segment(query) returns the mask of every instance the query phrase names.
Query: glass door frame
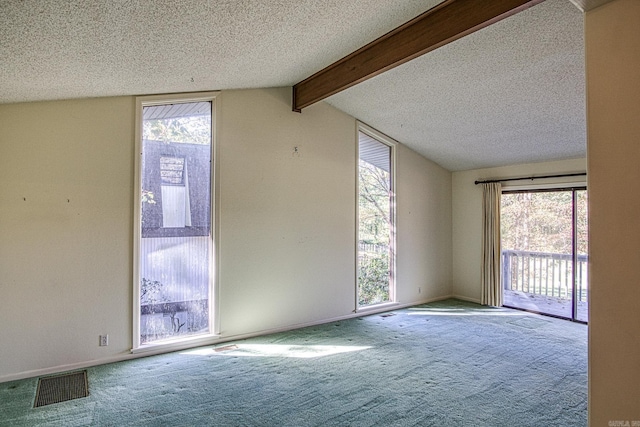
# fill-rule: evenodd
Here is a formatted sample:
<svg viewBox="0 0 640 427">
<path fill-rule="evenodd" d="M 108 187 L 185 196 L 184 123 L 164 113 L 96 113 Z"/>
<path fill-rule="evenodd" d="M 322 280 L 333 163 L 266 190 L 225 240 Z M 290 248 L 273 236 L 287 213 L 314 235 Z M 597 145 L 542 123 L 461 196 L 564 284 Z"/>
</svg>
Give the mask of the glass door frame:
<svg viewBox="0 0 640 427">
<path fill-rule="evenodd" d="M 572 186 L 562 186 L 546 188 L 515 189 L 503 188 L 502 194 L 533 193 L 571 191 L 572 215 L 571 221 L 572 227 L 571 231 L 572 269 L 571 277 L 572 281 L 571 294 L 571 317 L 567 317 L 533 310 L 506 305 L 503 304 L 504 307 L 516 309 L 563 319 L 588 325 L 588 321 L 581 320 L 577 318 L 578 305 L 577 294 L 577 274 L 578 256 L 577 249 L 578 245 L 577 238 L 577 223 L 578 219 L 577 212 L 577 191 L 588 191 L 586 185 L 574 185 Z M 503 282 L 502 286 L 504 290 L 505 285 Z M 589 298 L 587 293 L 587 303 Z"/>
</svg>

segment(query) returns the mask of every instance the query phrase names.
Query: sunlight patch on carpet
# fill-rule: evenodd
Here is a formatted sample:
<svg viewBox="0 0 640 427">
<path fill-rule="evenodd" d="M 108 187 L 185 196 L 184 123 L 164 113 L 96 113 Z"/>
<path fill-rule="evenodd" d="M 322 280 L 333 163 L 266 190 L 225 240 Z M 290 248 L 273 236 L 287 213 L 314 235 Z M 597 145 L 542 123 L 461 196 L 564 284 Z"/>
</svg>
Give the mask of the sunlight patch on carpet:
<svg viewBox="0 0 640 427">
<path fill-rule="evenodd" d="M 329 345 L 297 345 L 275 344 L 254 344 L 244 343 L 226 347 L 234 347 L 221 351 L 217 348 L 204 348 L 182 352 L 180 354 L 187 355 L 210 356 L 210 355 L 223 356 L 262 357 L 312 358 L 324 357 L 337 354 L 354 352 L 366 350 L 372 348 L 369 346 L 351 346 Z"/>
<path fill-rule="evenodd" d="M 225 346 L 217 347 L 213 348 L 213 351 L 217 352 L 230 351 L 238 349 L 238 346 L 236 345 L 227 345 Z"/>
<path fill-rule="evenodd" d="M 522 317 L 524 313 L 508 309 L 494 308 L 480 309 L 476 310 L 470 309 L 434 308 L 415 308 L 408 308 L 408 315 L 418 315 L 441 316 L 507 316 Z"/>
</svg>

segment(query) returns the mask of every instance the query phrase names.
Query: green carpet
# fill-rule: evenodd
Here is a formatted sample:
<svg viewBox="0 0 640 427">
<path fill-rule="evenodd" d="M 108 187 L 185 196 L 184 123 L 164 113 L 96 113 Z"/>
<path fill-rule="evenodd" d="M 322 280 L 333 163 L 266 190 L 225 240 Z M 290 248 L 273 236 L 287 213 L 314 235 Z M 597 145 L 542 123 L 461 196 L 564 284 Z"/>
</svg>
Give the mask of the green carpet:
<svg viewBox="0 0 640 427">
<path fill-rule="evenodd" d="M 448 300 L 392 312 L 191 350 L 88 368 L 89 397 L 33 409 L 37 378 L 0 384 L 0 425 L 5 426 L 208 426 L 555 426 L 587 426 L 587 327 L 581 324 L 504 309 L 493 309 L 454 300 Z"/>
</svg>

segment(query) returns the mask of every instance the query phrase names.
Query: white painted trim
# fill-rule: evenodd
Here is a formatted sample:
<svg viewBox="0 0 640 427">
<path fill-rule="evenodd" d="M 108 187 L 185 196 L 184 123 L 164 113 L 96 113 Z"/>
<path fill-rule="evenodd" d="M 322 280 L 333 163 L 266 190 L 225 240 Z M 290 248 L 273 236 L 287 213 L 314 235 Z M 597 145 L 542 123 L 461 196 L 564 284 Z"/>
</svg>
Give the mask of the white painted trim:
<svg viewBox="0 0 640 427">
<path fill-rule="evenodd" d="M 219 126 L 221 122 L 222 101 L 222 97 L 219 93 L 212 104 L 212 154 L 213 158 L 211 176 L 211 217 L 211 222 L 213 229 L 213 246 L 212 255 L 213 257 L 211 266 L 214 270 L 211 275 L 212 281 L 211 300 L 210 305 L 213 311 L 212 319 L 212 334 L 217 336 L 220 335 L 219 284 L 219 264 L 220 220 L 220 193 L 219 140 L 220 131 Z"/>
<path fill-rule="evenodd" d="M 359 292 L 358 287 L 358 266 L 359 244 L 359 220 L 360 216 L 359 201 L 360 196 L 359 185 L 359 160 L 360 156 L 359 143 L 359 122 L 355 121 L 355 132 L 354 136 L 355 146 L 355 170 L 354 174 L 355 180 L 355 201 L 354 199 L 355 206 L 354 247 L 355 249 L 354 254 L 354 272 L 353 293 L 354 297 L 353 304 L 353 313 L 358 312 L 358 303 L 359 299 L 358 296 Z"/>
<path fill-rule="evenodd" d="M 140 258 L 141 224 L 142 206 L 141 199 L 142 195 L 141 172 L 141 165 L 142 149 L 141 145 L 142 137 L 142 116 L 143 98 L 137 96 L 135 109 L 134 178 L 133 204 L 134 208 L 133 231 L 133 277 L 132 326 L 132 347 L 139 347 L 140 343 L 140 270 L 139 266 Z"/>
<path fill-rule="evenodd" d="M 379 306 L 372 306 L 370 310 L 314 321 L 249 333 L 226 336 L 218 336 L 196 337 L 200 340 L 194 339 L 188 342 L 175 342 L 171 349 L 166 346 L 157 345 L 152 349 L 150 345 L 148 351 L 129 352 L 106 358 L 57 366 L 48 368 L 26 371 L 0 377 L 0 383 L 53 374 L 101 365 L 178 351 L 201 346 L 212 345 L 233 341 L 268 335 L 313 326 L 386 312 L 453 298 L 450 294 L 440 297 L 425 299 L 408 303 L 397 303 L 387 304 L 383 307 Z"/>
<path fill-rule="evenodd" d="M 357 313 L 364 313 L 362 314 L 368 313 L 391 310 L 397 308 L 400 304 L 392 300 L 392 302 L 383 303 L 367 306 L 358 307 L 356 310 Z"/>
<path fill-rule="evenodd" d="M 574 4 L 579 10 L 583 12 L 587 12 L 598 7 L 599 7 L 612 1 L 613 0 L 570 0 L 570 2 Z"/>
<path fill-rule="evenodd" d="M 216 211 L 219 192 L 215 191 L 219 181 L 216 178 L 218 157 L 217 152 L 217 139 L 218 131 L 216 127 L 219 109 L 216 105 L 220 91 L 186 93 L 142 96 L 136 97 L 135 124 L 134 194 L 133 249 L 133 289 L 132 352 L 141 350 L 150 346 L 140 346 L 140 279 L 139 262 L 141 231 L 141 190 L 142 122 L 143 107 L 172 103 L 211 102 L 211 124 L 212 128 L 211 139 L 211 205 L 210 209 L 212 233 L 209 245 L 211 246 L 210 257 L 210 276 L 209 293 L 210 297 L 209 306 L 209 330 L 215 334 L 219 328 L 218 318 L 217 277 L 217 256 L 218 228 Z M 207 338 L 215 335 L 208 334 L 204 336 L 198 334 L 197 338 Z M 191 341 L 193 337 L 189 336 L 179 340 Z"/>
<path fill-rule="evenodd" d="M 219 339 L 219 335 L 211 334 L 199 335 L 186 336 L 155 342 L 148 344 L 144 344 L 136 348 L 131 349 L 131 354 L 147 354 L 145 355 L 163 353 L 195 347 L 203 345 L 206 345 Z"/>
</svg>

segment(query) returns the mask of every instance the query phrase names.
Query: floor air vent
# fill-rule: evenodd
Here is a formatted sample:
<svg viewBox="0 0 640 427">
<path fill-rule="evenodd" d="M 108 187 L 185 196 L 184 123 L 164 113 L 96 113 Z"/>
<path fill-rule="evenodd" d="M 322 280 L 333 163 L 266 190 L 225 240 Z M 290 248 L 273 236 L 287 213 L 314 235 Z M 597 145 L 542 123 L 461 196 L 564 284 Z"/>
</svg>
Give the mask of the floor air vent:
<svg viewBox="0 0 640 427">
<path fill-rule="evenodd" d="M 42 378 L 38 379 L 38 384 L 34 406 L 34 408 L 88 396 L 88 392 L 87 371 L 81 371 L 60 375 Z"/>
</svg>

